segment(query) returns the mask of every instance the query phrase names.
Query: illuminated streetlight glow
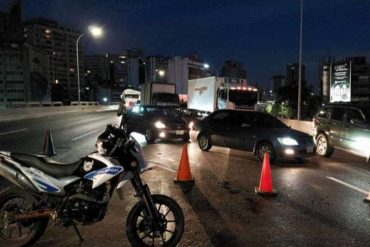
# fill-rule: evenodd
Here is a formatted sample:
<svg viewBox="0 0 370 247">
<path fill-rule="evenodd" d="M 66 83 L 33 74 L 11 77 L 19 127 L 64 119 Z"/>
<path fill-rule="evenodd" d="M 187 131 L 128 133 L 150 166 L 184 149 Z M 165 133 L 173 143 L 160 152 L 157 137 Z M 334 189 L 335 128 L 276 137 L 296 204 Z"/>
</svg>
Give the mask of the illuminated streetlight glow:
<svg viewBox="0 0 370 247">
<path fill-rule="evenodd" d="M 159 70 L 158 72 L 159 76 L 163 77 L 165 75 L 165 71 L 163 70 Z"/>
<path fill-rule="evenodd" d="M 209 64 L 207 63 L 205 63 L 204 65 L 203 63 L 203 67 L 207 70 L 212 70 L 216 75 L 216 77 L 218 77 L 218 73 L 215 69 L 211 68 Z"/>
<path fill-rule="evenodd" d="M 89 26 L 89 30 L 93 37 L 99 38 L 100 37 L 103 35 L 103 29 L 100 27 L 94 25 L 90 25 L 92 26 Z"/>
</svg>

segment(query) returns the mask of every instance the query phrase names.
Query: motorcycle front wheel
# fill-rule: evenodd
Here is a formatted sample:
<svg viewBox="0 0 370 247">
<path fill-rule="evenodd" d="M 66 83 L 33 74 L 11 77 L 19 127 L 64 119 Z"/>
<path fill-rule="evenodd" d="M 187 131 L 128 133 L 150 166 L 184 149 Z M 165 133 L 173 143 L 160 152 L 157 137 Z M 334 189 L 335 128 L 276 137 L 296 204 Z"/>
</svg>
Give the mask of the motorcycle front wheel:
<svg viewBox="0 0 370 247">
<path fill-rule="evenodd" d="M 0 192 L 0 246 L 29 246 L 38 240 L 44 232 L 48 223 L 48 218 L 44 218 L 29 220 L 18 221 L 12 220 L 12 216 L 17 214 L 26 213 L 36 209 L 34 207 L 37 203 L 36 199 L 28 193 L 16 187 L 10 187 Z"/>
<path fill-rule="evenodd" d="M 132 246 L 163 246 L 170 247 L 175 246 L 181 239 L 184 229 L 184 216 L 181 208 L 173 199 L 164 195 L 152 195 L 152 198 L 159 216 L 159 221 L 160 229 L 154 229 L 154 225 L 144 201 L 142 200 L 137 203 L 131 210 L 128 216 L 126 224 L 127 236 Z"/>
</svg>

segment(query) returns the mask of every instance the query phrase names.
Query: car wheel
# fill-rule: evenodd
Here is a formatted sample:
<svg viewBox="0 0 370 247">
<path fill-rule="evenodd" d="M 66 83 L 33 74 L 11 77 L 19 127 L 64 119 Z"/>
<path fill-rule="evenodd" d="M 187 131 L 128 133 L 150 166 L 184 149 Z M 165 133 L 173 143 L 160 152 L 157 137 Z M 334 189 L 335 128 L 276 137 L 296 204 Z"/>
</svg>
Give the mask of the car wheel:
<svg viewBox="0 0 370 247">
<path fill-rule="evenodd" d="M 258 143 L 257 149 L 257 153 L 256 153 L 260 161 L 263 161 L 265 152 L 268 152 L 270 156 L 270 162 L 272 163 L 276 158 L 276 156 L 274 148 L 269 142 L 263 142 L 259 144 Z"/>
<path fill-rule="evenodd" d="M 319 134 L 316 140 L 317 144 L 316 152 L 321 156 L 326 157 L 330 157 L 333 153 L 334 149 L 329 144 L 327 136 L 324 134 Z"/>
<path fill-rule="evenodd" d="M 147 129 L 145 133 L 145 138 L 148 144 L 149 143 L 153 143 L 155 139 L 153 131 L 149 129 Z"/>
<path fill-rule="evenodd" d="M 204 151 L 208 151 L 212 146 L 210 139 L 207 135 L 204 134 L 200 134 L 198 138 L 198 144 L 201 150 Z"/>
</svg>

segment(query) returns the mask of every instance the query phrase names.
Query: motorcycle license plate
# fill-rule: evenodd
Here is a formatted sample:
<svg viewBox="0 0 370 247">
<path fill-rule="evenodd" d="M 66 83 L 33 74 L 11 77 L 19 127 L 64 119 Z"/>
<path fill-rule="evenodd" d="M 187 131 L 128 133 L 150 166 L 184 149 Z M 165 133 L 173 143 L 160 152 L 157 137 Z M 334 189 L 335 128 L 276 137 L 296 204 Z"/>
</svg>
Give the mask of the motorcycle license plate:
<svg viewBox="0 0 370 247">
<path fill-rule="evenodd" d="M 184 133 L 184 131 L 182 130 L 176 130 L 176 135 L 183 135 Z"/>
<path fill-rule="evenodd" d="M 307 153 L 313 153 L 313 148 L 314 147 L 311 146 L 307 147 Z"/>
</svg>

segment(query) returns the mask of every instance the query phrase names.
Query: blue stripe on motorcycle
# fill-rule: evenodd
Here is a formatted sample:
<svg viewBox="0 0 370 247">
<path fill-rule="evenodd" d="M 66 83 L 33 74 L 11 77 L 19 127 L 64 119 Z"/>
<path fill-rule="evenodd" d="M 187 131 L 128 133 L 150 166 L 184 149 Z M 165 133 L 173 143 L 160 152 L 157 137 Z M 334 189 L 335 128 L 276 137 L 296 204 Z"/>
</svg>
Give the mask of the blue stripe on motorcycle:
<svg viewBox="0 0 370 247">
<path fill-rule="evenodd" d="M 56 192 L 60 191 L 59 189 L 52 186 L 44 182 L 34 178 L 34 179 L 40 187 L 43 187 L 41 188 L 48 192 Z"/>
<path fill-rule="evenodd" d="M 113 167 L 109 167 L 94 171 L 89 173 L 84 176 L 85 179 L 93 179 L 98 175 L 109 174 L 114 176 L 115 175 L 119 174 L 123 169 L 122 167 L 115 166 Z"/>
</svg>

